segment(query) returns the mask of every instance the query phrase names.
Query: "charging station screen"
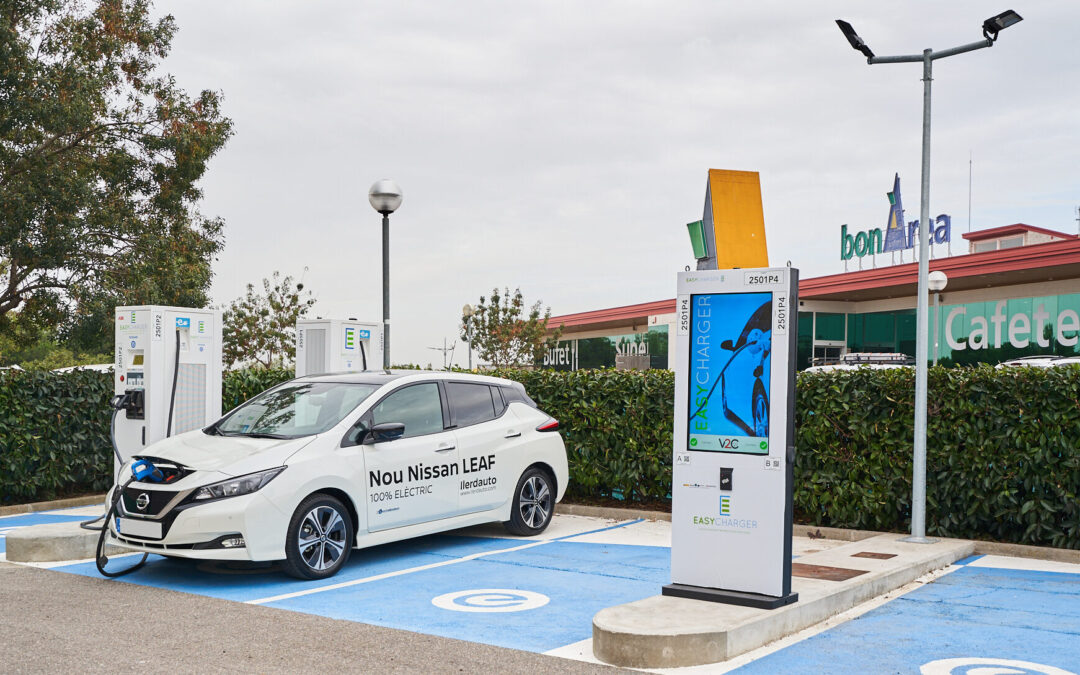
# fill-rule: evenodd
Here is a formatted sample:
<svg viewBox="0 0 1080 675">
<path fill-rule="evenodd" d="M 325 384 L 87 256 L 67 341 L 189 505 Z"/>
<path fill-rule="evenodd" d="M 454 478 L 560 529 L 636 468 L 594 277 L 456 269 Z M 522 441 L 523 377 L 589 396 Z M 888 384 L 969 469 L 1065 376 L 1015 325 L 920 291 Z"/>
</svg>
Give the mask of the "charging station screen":
<svg viewBox="0 0 1080 675">
<path fill-rule="evenodd" d="M 773 303 L 772 292 L 749 293 L 698 294 L 691 296 L 690 335 L 688 451 L 768 454 L 770 379 Z"/>
</svg>

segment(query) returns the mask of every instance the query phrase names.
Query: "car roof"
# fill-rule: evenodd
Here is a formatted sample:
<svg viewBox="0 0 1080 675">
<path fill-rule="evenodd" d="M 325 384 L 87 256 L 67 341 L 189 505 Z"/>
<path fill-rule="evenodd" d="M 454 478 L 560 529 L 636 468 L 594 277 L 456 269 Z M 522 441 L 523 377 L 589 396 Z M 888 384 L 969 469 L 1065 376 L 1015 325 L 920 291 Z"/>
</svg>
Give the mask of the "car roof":
<svg viewBox="0 0 1080 675">
<path fill-rule="evenodd" d="M 367 384 L 383 385 L 398 380 L 429 380 L 433 379 L 474 381 L 503 386 L 512 386 L 517 384 L 513 381 L 479 374 L 447 371 L 401 370 L 378 370 L 374 371 L 330 373 L 313 375 L 298 378 L 294 381 Z"/>
</svg>

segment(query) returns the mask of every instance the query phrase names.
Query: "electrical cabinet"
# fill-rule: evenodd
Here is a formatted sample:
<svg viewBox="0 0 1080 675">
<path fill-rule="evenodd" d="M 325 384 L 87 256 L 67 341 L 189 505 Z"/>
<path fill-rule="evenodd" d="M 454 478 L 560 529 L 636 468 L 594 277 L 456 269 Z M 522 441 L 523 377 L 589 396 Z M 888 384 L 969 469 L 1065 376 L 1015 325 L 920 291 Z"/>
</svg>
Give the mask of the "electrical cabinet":
<svg viewBox="0 0 1080 675">
<path fill-rule="evenodd" d="M 379 323 L 337 319 L 302 319 L 297 322 L 296 362 L 295 371 L 297 377 L 326 373 L 359 372 L 366 370 L 377 370 L 382 368 L 382 332 Z"/>
</svg>

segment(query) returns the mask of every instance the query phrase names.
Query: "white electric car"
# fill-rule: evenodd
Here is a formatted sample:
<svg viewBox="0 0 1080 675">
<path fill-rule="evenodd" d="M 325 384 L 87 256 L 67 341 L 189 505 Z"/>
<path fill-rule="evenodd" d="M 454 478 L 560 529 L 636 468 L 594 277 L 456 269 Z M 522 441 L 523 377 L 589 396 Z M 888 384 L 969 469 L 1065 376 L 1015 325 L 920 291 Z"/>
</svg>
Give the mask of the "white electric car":
<svg viewBox="0 0 1080 675">
<path fill-rule="evenodd" d="M 112 542 L 130 550 L 197 559 L 281 561 L 286 572 L 301 579 L 321 579 L 337 573 L 353 549 L 487 522 L 502 522 L 511 533 L 527 537 L 545 530 L 568 482 L 567 458 L 557 421 L 539 410 L 520 383 L 498 378 L 457 373 L 397 371 L 308 376 L 279 385 L 239 406 L 213 425 L 154 443 L 133 459 L 148 459 L 158 470 L 155 483 L 148 479 L 126 486 L 109 527 Z M 118 486 L 132 477 L 130 461 L 121 470 Z"/>
</svg>

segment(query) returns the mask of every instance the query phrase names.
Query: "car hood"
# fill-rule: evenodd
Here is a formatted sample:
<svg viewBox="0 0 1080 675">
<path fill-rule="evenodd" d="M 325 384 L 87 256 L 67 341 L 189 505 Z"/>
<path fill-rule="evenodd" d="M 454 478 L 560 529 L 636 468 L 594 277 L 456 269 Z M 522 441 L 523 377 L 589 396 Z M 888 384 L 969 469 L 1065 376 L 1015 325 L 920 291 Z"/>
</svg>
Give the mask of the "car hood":
<svg viewBox="0 0 1080 675">
<path fill-rule="evenodd" d="M 313 441 L 317 436 L 309 436 L 292 439 L 269 439 L 211 435 L 198 429 L 154 443 L 140 452 L 139 456 L 169 460 L 199 471 L 218 471 L 227 475 L 236 476 L 282 465 L 290 456 Z"/>
</svg>

